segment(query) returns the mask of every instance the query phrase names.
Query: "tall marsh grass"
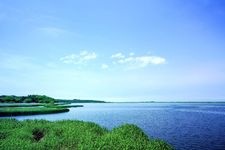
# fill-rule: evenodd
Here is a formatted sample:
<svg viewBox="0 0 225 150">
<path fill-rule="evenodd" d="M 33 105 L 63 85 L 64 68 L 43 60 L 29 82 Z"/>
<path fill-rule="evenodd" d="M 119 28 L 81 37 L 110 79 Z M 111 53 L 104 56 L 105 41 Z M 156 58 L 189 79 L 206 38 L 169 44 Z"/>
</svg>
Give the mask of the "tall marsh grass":
<svg viewBox="0 0 225 150">
<path fill-rule="evenodd" d="M 104 150 L 168 150 L 172 150 L 171 146 L 164 142 L 160 140 L 149 139 L 144 133 L 141 129 L 134 125 L 126 124 L 114 129 L 111 131 L 101 127 L 95 123 L 79 121 L 74 121 L 68 120 L 52 122 L 44 120 L 32 120 L 18 121 L 14 119 L 0 119 L 0 149 L 3 150 L 13 149 L 18 150 L 40 150 L 44 149 L 69 150 L 97 150 L 95 149 Z"/>
</svg>

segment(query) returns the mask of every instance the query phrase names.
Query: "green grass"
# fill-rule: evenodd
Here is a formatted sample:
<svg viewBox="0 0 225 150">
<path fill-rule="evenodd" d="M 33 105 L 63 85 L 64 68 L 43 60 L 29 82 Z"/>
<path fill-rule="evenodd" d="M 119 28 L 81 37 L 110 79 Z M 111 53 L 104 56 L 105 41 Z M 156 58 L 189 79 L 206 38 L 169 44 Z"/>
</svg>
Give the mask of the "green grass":
<svg viewBox="0 0 225 150">
<path fill-rule="evenodd" d="M 162 141 L 158 140 L 150 139 L 145 135 L 141 129 L 134 125 L 126 124 L 114 129 L 111 131 L 101 127 L 95 123 L 79 121 L 74 121 L 68 120 L 52 122 L 44 120 L 34 120 L 18 121 L 14 119 L 0 119 L 0 149 L 3 150 L 13 149 L 22 150 L 42 150 L 46 149 L 73 150 L 77 149 L 78 150 L 139 150 L 172 150 L 171 146 Z"/>
<path fill-rule="evenodd" d="M 0 117 L 5 116 L 12 116 L 29 115 L 46 114 L 58 113 L 67 112 L 70 110 L 67 108 L 76 107 L 83 107 L 83 105 L 65 105 L 49 104 L 45 104 L 41 103 L 43 104 L 25 104 L 19 105 L 15 104 L 11 105 L 1 105 L 0 108 Z"/>
<path fill-rule="evenodd" d="M 44 114 L 59 113 L 63 112 L 67 112 L 70 110 L 66 108 L 61 107 L 63 108 L 57 107 L 6 107 L 2 108 L 1 106 L 0 111 L 0 116 L 11 116 L 28 115 Z"/>
</svg>

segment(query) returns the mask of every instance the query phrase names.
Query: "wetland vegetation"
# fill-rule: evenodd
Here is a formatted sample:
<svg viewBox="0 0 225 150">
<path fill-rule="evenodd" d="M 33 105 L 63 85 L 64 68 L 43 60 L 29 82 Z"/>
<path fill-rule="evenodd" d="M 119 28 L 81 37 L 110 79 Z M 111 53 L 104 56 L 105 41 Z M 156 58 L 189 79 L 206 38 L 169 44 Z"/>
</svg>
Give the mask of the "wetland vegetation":
<svg viewBox="0 0 225 150">
<path fill-rule="evenodd" d="M 157 150 L 170 150 L 173 148 L 166 143 L 160 140 L 150 139 L 148 137 L 141 129 L 134 125 L 126 124 L 116 128 L 110 131 L 106 129 L 101 127 L 95 123 L 71 120 L 67 120 L 59 121 L 52 122 L 44 120 L 32 120 L 18 121 L 14 119 L 0 119 L 0 149 L 4 150 L 9 149 L 33 150 L 46 149 L 63 149 L 72 150 L 77 149 L 90 150 L 101 149 L 105 150 L 112 149 L 118 150 L 120 149 Z"/>
</svg>

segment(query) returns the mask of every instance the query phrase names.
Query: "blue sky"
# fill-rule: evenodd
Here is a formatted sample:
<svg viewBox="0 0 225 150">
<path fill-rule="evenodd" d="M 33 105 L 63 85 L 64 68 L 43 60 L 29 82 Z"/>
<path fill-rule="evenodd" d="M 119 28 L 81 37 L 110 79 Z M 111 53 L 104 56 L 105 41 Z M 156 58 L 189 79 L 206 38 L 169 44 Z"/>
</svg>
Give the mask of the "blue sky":
<svg viewBox="0 0 225 150">
<path fill-rule="evenodd" d="M 103 99 L 109 101 L 145 101 L 149 100 L 166 101 L 219 100 L 225 99 L 225 4 L 224 0 L 128 0 L 106 0 L 74 0 L 38 0 L 34 1 L 24 0 L 0 0 L 0 94 L 13 95 L 43 94 L 57 98 Z"/>
</svg>

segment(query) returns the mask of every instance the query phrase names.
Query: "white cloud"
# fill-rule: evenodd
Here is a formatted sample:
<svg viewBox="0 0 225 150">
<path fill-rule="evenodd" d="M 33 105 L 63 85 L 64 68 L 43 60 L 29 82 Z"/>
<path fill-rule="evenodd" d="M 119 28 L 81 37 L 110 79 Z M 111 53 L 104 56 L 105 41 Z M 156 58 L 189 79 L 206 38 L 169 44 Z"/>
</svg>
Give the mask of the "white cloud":
<svg viewBox="0 0 225 150">
<path fill-rule="evenodd" d="M 83 56 L 84 61 L 85 60 L 89 60 L 96 59 L 97 55 L 93 52 L 90 52 L 84 51 L 80 53 L 80 56 Z"/>
<path fill-rule="evenodd" d="M 126 57 L 121 53 L 117 53 L 115 54 L 114 54 L 111 56 L 112 58 L 121 59 Z"/>
<path fill-rule="evenodd" d="M 114 62 L 115 65 L 116 63 L 121 64 L 128 65 L 128 68 L 132 69 L 137 68 L 141 68 L 146 67 L 150 65 L 157 65 L 164 64 L 166 61 L 166 59 L 162 57 L 158 56 L 147 55 L 141 56 L 134 56 L 134 53 L 130 53 L 127 57 L 120 53 L 119 53 L 112 55 L 112 57 L 115 61 Z"/>
<path fill-rule="evenodd" d="M 60 61 L 64 62 L 62 63 L 71 64 L 83 64 L 91 60 L 93 60 L 97 58 L 97 57 L 96 53 L 93 52 L 83 51 L 78 54 L 73 54 L 65 56 L 60 58 Z"/>
<path fill-rule="evenodd" d="M 102 64 L 101 67 L 103 69 L 108 69 L 110 67 L 106 64 Z"/>
<path fill-rule="evenodd" d="M 142 57 L 137 57 L 135 58 L 138 63 L 140 63 L 141 66 L 144 67 L 150 64 L 152 64 L 156 65 L 163 64 L 166 62 L 165 58 L 157 56 L 140 56 Z"/>
</svg>

